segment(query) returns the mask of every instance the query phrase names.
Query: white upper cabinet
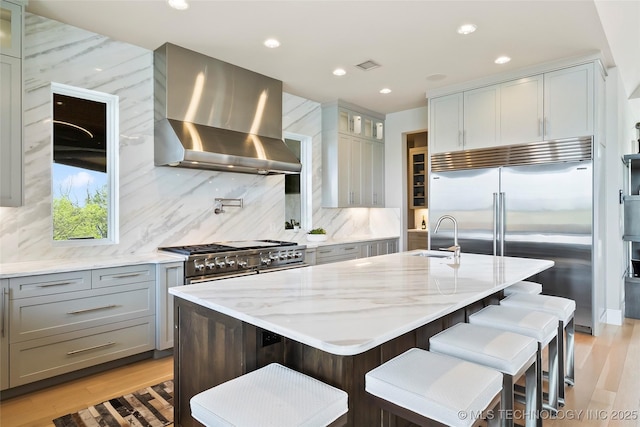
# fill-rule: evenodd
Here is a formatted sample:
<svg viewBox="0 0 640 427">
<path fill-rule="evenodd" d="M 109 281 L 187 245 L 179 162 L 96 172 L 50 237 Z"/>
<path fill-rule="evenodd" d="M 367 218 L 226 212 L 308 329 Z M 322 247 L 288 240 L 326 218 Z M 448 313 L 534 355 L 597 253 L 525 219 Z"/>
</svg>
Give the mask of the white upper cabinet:
<svg viewBox="0 0 640 427">
<path fill-rule="evenodd" d="M 2 35 L 0 38 L 0 54 L 20 58 L 22 57 L 22 6 L 6 1 L 0 1 L 0 32 Z"/>
<path fill-rule="evenodd" d="M 384 119 L 375 112 L 359 112 L 357 106 L 350 105 L 346 109 L 341 100 L 340 102 L 324 104 L 322 109 L 323 133 L 322 151 L 323 155 L 323 207 L 384 207 Z"/>
<path fill-rule="evenodd" d="M 584 64 L 498 84 L 432 98 L 430 102 L 430 113 L 429 145 L 431 154 L 559 139 L 588 136 L 594 133 L 594 61 Z"/>
<path fill-rule="evenodd" d="M 495 85 L 464 92 L 464 120 L 463 143 L 464 149 L 472 149 L 498 145 L 500 144 L 500 86 Z"/>
<path fill-rule="evenodd" d="M 545 139 L 549 140 L 592 135 L 593 131 L 594 105 L 594 65 L 591 63 L 544 74 L 544 97 L 545 101 L 544 112 Z"/>
<path fill-rule="evenodd" d="M 23 6 L 1 0 L 0 5 L 0 66 L 0 206 L 21 206 L 23 202 L 23 158 L 22 125 L 22 40 Z"/>
<path fill-rule="evenodd" d="M 463 132 L 464 128 L 463 113 L 463 93 L 457 93 L 451 95 L 435 98 L 430 101 L 430 126 L 429 130 L 430 148 L 432 154 L 443 152 L 455 151 L 463 149 Z"/>
<path fill-rule="evenodd" d="M 539 141 L 543 141 L 543 74 L 504 83 L 500 85 L 500 145 L 509 145 Z"/>
</svg>

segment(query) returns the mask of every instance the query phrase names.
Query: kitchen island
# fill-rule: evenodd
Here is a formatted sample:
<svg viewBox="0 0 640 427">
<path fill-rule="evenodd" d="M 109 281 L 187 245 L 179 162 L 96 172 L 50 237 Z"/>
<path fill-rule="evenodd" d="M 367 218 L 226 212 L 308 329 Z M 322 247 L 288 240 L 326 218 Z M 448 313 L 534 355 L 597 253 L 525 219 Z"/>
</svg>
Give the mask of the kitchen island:
<svg viewBox="0 0 640 427">
<path fill-rule="evenodd" d="M 175 296 L 175 424 L 184 426 L 199 425 L 190 417 L 189 398 L 199 392 L 273 362 L 278 362 L 344 390 L 349 394 L 348 426 L 396 425 L 393 416 L 377 408 L 364 391 L 364 376 L 367 371 L 412 347 L 427 348 L 429 337 L 451 325 L 464 320 L 472 312 L 497 301 L 503 288 L 553 266 L 553 261 L 470 254 L 463 253 L 460 258 L 422 256 L 432 251 L 412 251 L 259 275 L 173 288 L 169 292 Z"/>
</svg>

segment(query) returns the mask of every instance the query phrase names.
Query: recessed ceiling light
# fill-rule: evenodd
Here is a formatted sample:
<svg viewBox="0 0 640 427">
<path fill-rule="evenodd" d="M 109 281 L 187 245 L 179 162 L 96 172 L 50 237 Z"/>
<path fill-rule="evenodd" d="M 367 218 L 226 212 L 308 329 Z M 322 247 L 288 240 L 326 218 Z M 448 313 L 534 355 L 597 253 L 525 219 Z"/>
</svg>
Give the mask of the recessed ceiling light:
<svg viewBox="0 0 640 427">
<path fill-rule="evenodd" d="M 343 76 L 347 73 L 346 72 L 345 70 L 341 68 L 338 68 L 334 70 L 333 73 L 335 76 Z"/>
<path fill-rule="evenodd" d="M 276 48 L 280 46 L 280 42 L 278 40 L 271 38 L 266 40 L 265 39 L 264 45 L 269 48 Z"/>
<path fill-rule="evenodd" d="M 189 8 L 189 5 L 186 0 L 167 0 L 169 6 L 177 10 L 185 10 Z"/>
<path fill-rule="evenodd" d="M 497 64 L 505 64 L 511 61 L 511 58 L 507 56 L 499 56 L 494 62 Z"/>
<path fill-rule="evenodd" d="M 392 92 L 392 90 L 388 88 L 384 88 L 379 91 L 382 94 L 388 94 Z"/>
<path fill-rule="evenodd" d="M 465 35 L 470 34 L 476 31 L 477 27 L 473 24 L 465 24 L 458 27 L 457 32 L 460 34 Z"/>
</svg>

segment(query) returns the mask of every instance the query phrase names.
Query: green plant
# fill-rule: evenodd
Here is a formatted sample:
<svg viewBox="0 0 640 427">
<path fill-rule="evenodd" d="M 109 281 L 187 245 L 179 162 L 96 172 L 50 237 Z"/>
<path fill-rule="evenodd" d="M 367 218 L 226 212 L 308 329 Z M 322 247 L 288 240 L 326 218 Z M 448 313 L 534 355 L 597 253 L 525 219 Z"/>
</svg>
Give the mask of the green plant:
<svg viewBox="0 0 640 427">
<path fill-rule="evenodd" d="M 325 230 L 322 228 L 316 228 L 309 231 L 308 234 L 326 234 L 326 230 Z"/>
</svg>

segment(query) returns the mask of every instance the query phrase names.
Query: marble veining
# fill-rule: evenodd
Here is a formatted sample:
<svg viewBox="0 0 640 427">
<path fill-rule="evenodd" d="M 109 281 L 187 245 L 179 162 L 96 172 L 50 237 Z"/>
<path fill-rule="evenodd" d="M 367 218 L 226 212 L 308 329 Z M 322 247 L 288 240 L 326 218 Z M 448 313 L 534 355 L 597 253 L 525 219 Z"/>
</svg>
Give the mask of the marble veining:
<svg viewBox="0 0 640 427">
<path fill-rule="evenodd" d="M 470 254 L 463 254 L 457 263 L 451 258 L 429 258 L 415 255 L 420 251 L 413 251 L 297 269 L 186 286 L 169 289 L 171 294 L 330 353 L 341 355 L 354 355 L 368 350 L 494 293 L 512 284 L 553 266 L 553 261 Z"/>
<path fill-rule="evenodd" d="M 283 176 L 264 176 L 153 166 L 153 52 L 27 12 L 25 16 L 24 103 L 24 206 L 16 208 L 0 208 L 0 264 L 30 260 L 81 259 L 85 258 L 152 254 L 160 246 L 192 244 L 226 240 L 271 239 L 290 240 L 291 234 L 284 229 L 285 204 Z M 57 246 L 52 243 L 51 190 L 52 127 L 50 122 L 52 112 L 51 81 L 119 95 L 119 243 L 110 245 Z M 313 226 L 326 228 L 332 238 L 347 238 L 352 235 L 399 235 L 400 209 L 326 209 L 321 206 L 322 177 L 321 130 L 321 109 L 319 103 L 285 93 L 283 97 L 283 130 L 312 137 L 312 208 Z M 244 199 L 245 209 L 229 208 L 225 214 L 213 215 L 215 197 Z"/>
</svg>

